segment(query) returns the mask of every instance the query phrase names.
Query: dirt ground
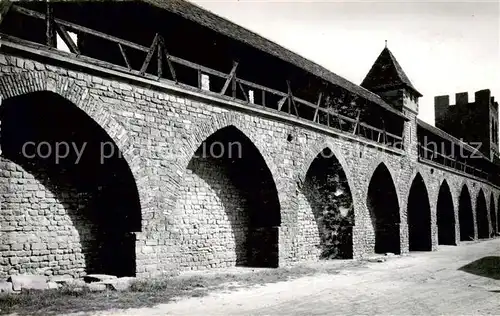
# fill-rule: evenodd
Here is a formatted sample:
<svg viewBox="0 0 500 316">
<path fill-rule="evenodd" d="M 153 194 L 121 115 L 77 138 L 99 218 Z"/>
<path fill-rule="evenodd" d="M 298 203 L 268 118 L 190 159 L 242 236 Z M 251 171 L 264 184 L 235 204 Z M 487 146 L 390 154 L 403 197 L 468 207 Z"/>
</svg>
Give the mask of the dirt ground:
<svg viewBox="0 0 500 316">
<path fill-rule="evenodd" d="M 95 315 L 128 315 L 132 316 L 167 315 L 357 315 L 500 315 L 500 239 L 465 244 L 457 247 L 451 246 L 440 246 L 439 251 L 412 253 L 407 256 L 390 258 L 384 262 L 374 262 L 360 267 L 348 268 L 335 275 L 319 275 L 229 292 L 217 292 L 201 298 L 182 299 L 173 303 L 160 305 L 152 308 L 106 311 Z"/>
</svg>

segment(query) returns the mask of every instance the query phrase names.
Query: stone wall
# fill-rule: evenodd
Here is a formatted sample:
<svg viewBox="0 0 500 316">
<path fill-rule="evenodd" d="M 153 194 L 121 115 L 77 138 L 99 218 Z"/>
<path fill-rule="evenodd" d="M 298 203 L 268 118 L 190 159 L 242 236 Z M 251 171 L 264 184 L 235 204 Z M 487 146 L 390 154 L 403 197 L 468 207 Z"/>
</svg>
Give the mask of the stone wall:
<svg viewBox="0 0 500 316">
<path fill-rule="evenodd" d="M 2 172 L 0 182 L 3 188 L 0 218 L 0 275 L 24 273 L 48 274 L 67 274 L 77 277 L 83 275 L 86 266 L 91 265 L 92 232 L 93 228 L 92 222 L 85 215 L 88 198 L 85 194 L 78 193 L 74 188 L 61 186 L 53 187 L 47 180 L 46 174 L 41 170 L 37 173 L 31 173 L 25 170 L 18 165 L 3 158 L 0 163 Z"/>
<path fill-rule="evenodd" d="M 311 245 L 310 239 L 304 238 L 316 232 L 303 232 L 304 227 L 316 228 L 311 223 L 312 215 L 297 211 L 304 205 L 300 195 L 301 185 L 314 158 L 325 148 L 330 148 L 343 168 L 352 195 L 355 223 L 353 230 L 353 257 L 358 258 L 373 254 L 375 247 L 375 235 L 372 219 L 367 207 L 368 186 L 375 170 L 380 164 L 385 165 L 396 188 L 399 208 L 401 253 L 408 253 L 407 204 L 409 185 L 419 172 L 423 177 L 430 200 L 433 249 L 437 249 L 436 207 L 438 191 L 444 178 L 451 187 L 456 214 L 459 189 L 465 182 L 470 190 L 474 209 L 478 188 L 482 186 L 489 203 L 490 192 L 498 199 L 500 191 L 484 183 L 417 162 L 416 155 L 416 114 L 406 113 L 411 119 L 405 125 L 405 153 L 369 146 L 347 135 L 341 136 L 322 127 L 278 113 L 268 112 L 249 105 L 220 99 L 215 96 L 186 90 L 176 86 L 139 79 L 132 83 L 121 77 L 107 78 L 111 74 L 89 75 L 84 72 L 39 63 L 28 59 L 0 54 L 0 95 L 4 101 L 12 97 L 37 91 L 50 91 L 68 100 L 81 110 L 106 132 L 123 154 L 133 176 L 139 197 L 141 214 L 140 227 L 134 231 L 136 272 L 139 276 L 154 275 L 177 268 L 191 268 L 198 269 L 237 264 L 236 255 L 229 240 L 228 207 L 224 208 L 220 202 L 220 194 L 215 195 L 189 165 L 200 144 L 220 129 L 230 126 L 246 137 L 259 154 L 262 164 L 268 172 L 270 181 L 275 189 L 279 213 L 278 218 L 263 231 L 257 227 L 251 235 L 262 240 L 278 240 L 279 265 L 283 266 L 318 255 L 304 253 L 303 249 Z M 12 210 L 27 218 L 26 225 L 2 232 L 3 250 L 0 256 L 4 273 L 21 272 L 28 267 L 24 263 L 13 269 L 10 261 L 20 257 L 30 261 L 38 255 L 26 252 L 24 257 L 11 256 L 11 245 L 25 244 L 18 238 L 19 233 L 29 229 L 37 216 L 30 212 L 34 205 L 29 202 L 30 208 Z M 8 185 L 1 184 L 2 230 L 11 211 L 4 205 L 8 202 Z M 242 205 L 233 208 L 238 200 L 242 202 L 234 186 L 226 185 L 232 211 L 238 213 Z M 210 203 L 201 202 L 189 192 L 207 192 Z M 17 183 L 19 192 L 28 191 L 28 182 Z M 215 231 L 216 227 L 227 231 L 215 233 L 214 240 L 202 241 Z M 62 202 L 50 200 L 55 209 L 62 210 Z M 57 242 L 59 235 L 47 238 L 46 245 Z M 9 177 L 7 182 L 15 182 L 9 171 L 2 168 L 2 172 Z M 196 206 L 206 205 L 212 207 L 200 213 Z M 74 227 L 66 220 L 65 230 L 74 231 Z M 63 260 L 58 262 L 62 267 L 53 273 L 64 273 Z M 243 224 L 237 226 L 240 232 L 235 235 L 244 235 Z M 215 173 L 221 182 L 222 167 Z M 222 252 L 213 250 L 222 245 L 226 247 Z M 213 258 L 207 254 L 207 248 L 212 248 Z M 237 223 L 244 223 L 243 217 L 239 217 Z M 71 272 L 79 273 L 80 265 Z M 40 187 L 37 191 L 49 190 Z"/>
</svg>

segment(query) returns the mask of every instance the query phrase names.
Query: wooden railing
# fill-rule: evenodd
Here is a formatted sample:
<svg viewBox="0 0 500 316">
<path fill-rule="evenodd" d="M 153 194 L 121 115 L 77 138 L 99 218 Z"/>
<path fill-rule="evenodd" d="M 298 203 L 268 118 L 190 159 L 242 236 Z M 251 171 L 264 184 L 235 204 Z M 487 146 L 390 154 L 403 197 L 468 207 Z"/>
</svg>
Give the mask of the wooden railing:
<svg viewBox="0 0 500 316">
<path fill-rule="evenodd" d="M 237 77 L 238 62 L 234 62 L 231 71 L 227 74 L 186 60 L 169 54 L 165 45 L 165 41 L 161 35 L 157 33 L 154 38 L 150 47 L 147 47 L 79 25 L 53 17 L 50 3 L 47 5 L 47 10 L 45 14 L 16 5 L 12 5 L 10 10 L 23 15 L 38 19 L 46 20 L 47 38 L 47 46 L 55 49 L 55 33 L 59 35 L 71 52 L 77 56 L 84 56 L 77 44 L 73 40 L 68 32 L 91 35 L 116 44 L 123 60 L 123 65 L 110 64 L 105 66 L 120 71 L 125 71 L 140 76 L 153 76 L 148 71 L 156 52 L 156 72 L 154 76 L 156 80 L 169 80 L 178 84 L 187 85 L 209 93 L 214 93 L 222 97 L 226 97 L 270 110 L 274 110 L 332 128 L 349 134 L 354 135 L 391 147 L 403 149 L 403 137 L 390 133 L 383 129 L 377 128 L 360 121 L 359 111 L 356 119 L 345 116 L 327 107 L 322 107 L 322 94 L 320 93 L 315 103 L 294 96 L 290 87 L 290 82 L 286 82 L 288 88 L 287 92 L 278 91 Z M 197 86 L 180 81 L 175 70 L 179 65 L 195 70 L 198 75 Z M 133 69 L 126 52 L 131 49 L 142 52 L 146 54 L 140 69 Z M 224 83 L 220 91 L 212 91 L 203 86 L 202 75 L 211 76 L 215 80 L 222 80 Z M 313 113 L 309 117 L 298 110 L 303 107 L 308 109 L 307 113 Z M 249 95 L 257 92 L 259 103 Z M 168 65 L 168 74 L 164 72 L 164 63 Z M 102 66 L 103 61 L 95 60 Z"/>
<path fill-rule="evenodd" d="M 419 145 L 419 158 L 425 160 L 431 161 L 438 164 L 469 174 L 486 180 L 491 180 L 489 174 L 482 170 L 467 164 L 459 161 L 455 157 L 445 155 L 434 150 L 432 150 L 424 146 Z"/>
</svg>

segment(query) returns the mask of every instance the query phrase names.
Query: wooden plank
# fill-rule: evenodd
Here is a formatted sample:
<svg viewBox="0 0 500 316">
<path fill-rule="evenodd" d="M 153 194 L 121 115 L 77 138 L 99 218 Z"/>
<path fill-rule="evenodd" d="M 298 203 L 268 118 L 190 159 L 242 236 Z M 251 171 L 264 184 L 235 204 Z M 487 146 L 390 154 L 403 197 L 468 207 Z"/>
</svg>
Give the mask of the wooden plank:
<svg viewBox="0 0 500 316">
<path fill-rule="evenodd" d="M 148 52 L 141 68 L 140 71 L 139 71 L 141 75 L 144 75 L 149 65 L 151 60 L 154 53 L 157 48 L 158 44 L 158 32 L 155 36 Z"/>
<path fill-rule="evenodd" d="M 68 47 L 72 53 L 80 55 L 80 52 L 77 46 L 73 41 L 69 35 L 66 29 L 63 25 L 56 24 L 56 28 L 57 32 Z"/>
<path fill-rule="evenodd" d="M 199 69 L 204 73 L 213 75 L 222 78 L 227 78 L 228 75 L 222 72 L 203 66 L 186 60 L 172 55 L 169 55 L 169 60 L 175 63 L 180 64 L 193 69 Z"/>
<path fill-rule="evenodd" d="M 54 26 L 53 8 L 51 4 L 47 2 L 46 7 L 46 42 L 47 46 L 54 48 L 56 48 L 57 44 L 56 30 Z"/>
<path fill-rule="evenodd" d="M 60 25 L 64 26 L 69 30 L 88 34 L 92 35 L 133 48 L 142 51 L 146 52 L 150 49 L 141 45 L 116 37 L 83 26 L 60 19 L 54 18 L 54 22 Z M 12 5 L 11 10 L 12 10 L 18 13 L 36 18 L 45 20 L 45 14 L 40 13 L 36 11 L 30 10 L 16 5 Z"/>
<path fill-rule="evenodd" d="M 317 122 L 319 109 L 320 109 L 320 105 L 322 98 L 322 92 L 320 92 L 318 96 L 318 100 L 316 105 L 315 114 L 314 112 L 313 122 Z M 318 122 L 319 124 L 319 121 Z"/>
<path fill-rule="evenodd" d="M 249 81 L 244 80 L 240 78 L 236 78 L 237 81 L 240 82 L 246 86 L 259 90 L 265 91 L 274 95 L 280 96 L 283 97 L 287 97 L 288 95 L 287 93 L 283 93 L 283 92 L 266 87 Z M 301 100 L 297 98 L 295 98 L 298 100 Z"/>
<path fill-rule="evenodd" d="M 223 87 L 221 90 L 220 94 L 225 94 L 227 89 L 235 76 L 238 64 L 238 62 L 234 61 L 233 62 L 233 66 L 230 72 L 228 77 L 225 82 Z"/>
<path fill-rule="evenodd" d="M 12 6 L 12 2 L 8 0 L 2 0 L 0 3 L 0 24 L 1 24 L 7 14 Z"/>
<path fill-rule="evenodd" d="M 123 44 L 118 43 L 118 46 L 125 63 L 128 69 L 131 70 L 132 68 L 128 59 L 126 55 L 125 48 L 121 45 Z"/>
</svg>

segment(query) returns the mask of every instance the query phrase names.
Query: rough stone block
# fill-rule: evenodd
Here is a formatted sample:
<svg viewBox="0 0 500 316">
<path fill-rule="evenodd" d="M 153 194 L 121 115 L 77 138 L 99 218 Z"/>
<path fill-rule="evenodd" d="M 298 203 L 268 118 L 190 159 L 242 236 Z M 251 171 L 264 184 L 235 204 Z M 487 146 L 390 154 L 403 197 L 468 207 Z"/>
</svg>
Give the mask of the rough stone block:
<svg viewBox="0 0 500 316">
<path fill-rule="evenodd" d="M 11 282 L 0 281 L 0 293 L 13 293 L 14 291 L 13 287 Z"/>
<path fill-rule="evenodd" d="M 95 282 L 107 281 L 108 280 L 117 279 L 117 277 L 112 275 L 100 274 L 90 274 L 83 277 L 84 281 L 88 283 Z"/>
<path fill-rule="evenodd" d="M 38 275 L 14 275 L 9 277 L 8 281 L 12 282 L 12 286 L 15 291 L 19 291 L 23 289 L 27 289 L 44 290 L 49 288 L 47 282 L 48 280 L 46 276 Z"/>
</svg>

